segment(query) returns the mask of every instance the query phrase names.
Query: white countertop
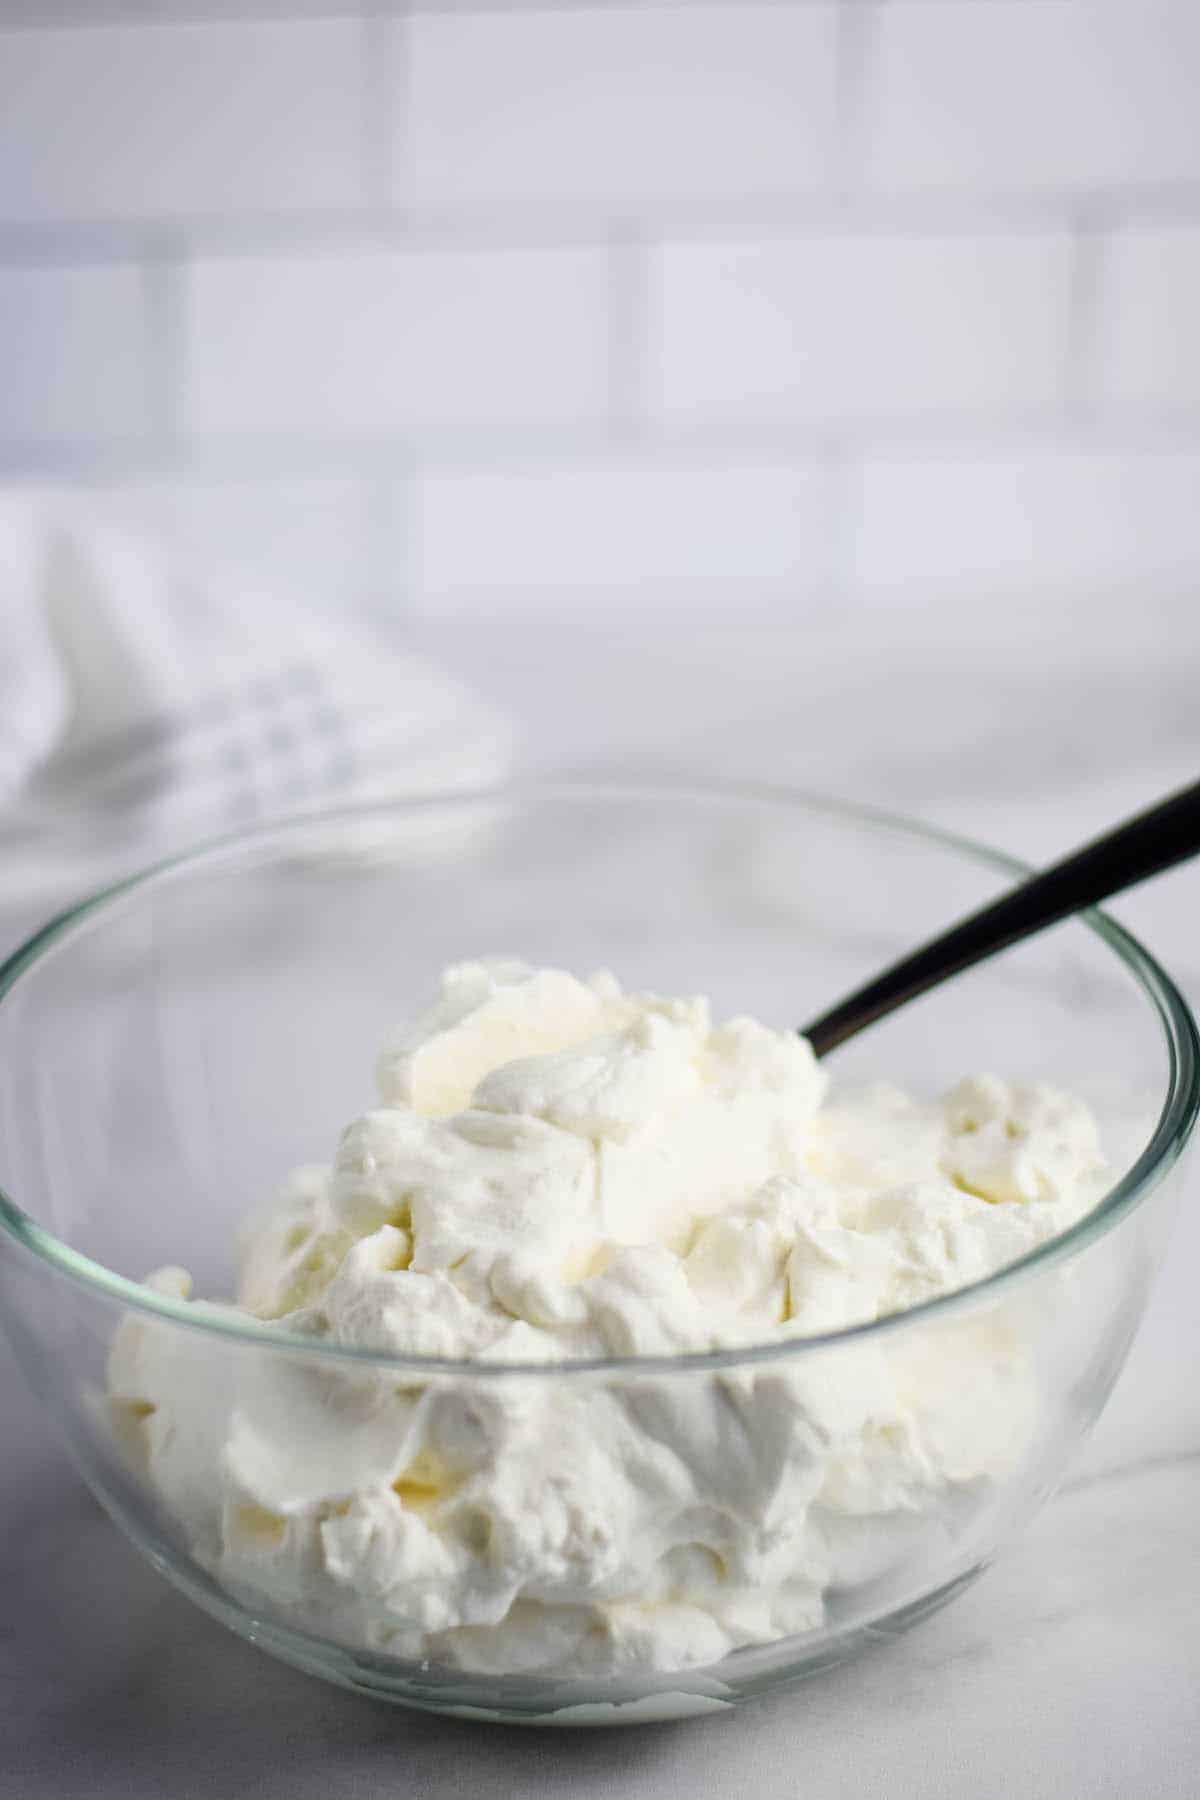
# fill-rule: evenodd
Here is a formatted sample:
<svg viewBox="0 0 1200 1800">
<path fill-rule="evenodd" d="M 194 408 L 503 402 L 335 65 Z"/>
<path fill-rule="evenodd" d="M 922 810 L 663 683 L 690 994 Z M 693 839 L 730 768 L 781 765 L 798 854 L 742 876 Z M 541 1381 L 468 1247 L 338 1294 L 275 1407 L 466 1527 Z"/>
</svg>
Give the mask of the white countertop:
<svg viewBox="0 0 1200 1800">
<path fill-rule="evenodd" d="M 367 1800 L 400 1792 L 423 1796 L 601 1795 L 716 1800 L 747 1790 L 759 1800 L 829 1797 L 1139 1796 L 1194 1800 L 1200 1778 L 1200 1311 L 1194 1302 L 1200 1238 L 1199 1158 L 1148 1315 L 1112 1402 L 1058 1495 L 989 1575 L 929 1622 L 857 1662 L 721 1718 L 611 1732 L 542 1733 L 466 1724 L 380 1707 L 291 1672 L 236 1640 L 168 1588 L 121 1539 L 85 1491 L 0 1350 L 0 1792 L 17 1800 L 205 1800 L 243 1793 L 261 1800 Z M 1033 620 L 1021 655 L 994 638 L 941 633 L 937 670 L 916 658 L 899 618 L 891 656 L 868 637 L 814 649 L 807 634 L 743 624 L 663 631 L 651 642 L 637 626 L 520 635 L 500 623 L 478 633 L 426 630 L 426 643 L 526 716 L 533 761 L 634 754 L 809 785 L 905 808 L 1040 859 L 1195 774 L 1200 760 L 1200 626 L 1162 633 L 1150 611 L 1106 613 L 1081 638 Z M 1178 871 L 1115 907 L 1200 1000 L 1199 872 Z"/>
</svg>

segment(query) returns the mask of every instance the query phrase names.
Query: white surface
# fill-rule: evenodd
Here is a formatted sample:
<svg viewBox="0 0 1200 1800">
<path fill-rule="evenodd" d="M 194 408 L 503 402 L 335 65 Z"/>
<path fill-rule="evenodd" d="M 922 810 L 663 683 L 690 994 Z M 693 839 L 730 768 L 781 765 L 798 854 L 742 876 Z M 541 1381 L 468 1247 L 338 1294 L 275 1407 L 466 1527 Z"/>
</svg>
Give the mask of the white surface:
<svg viewBox="0 0 1200 1800">
<path fill-rule="evenodd" d="M 89 1500 L 7 1368 L 0 1391 L 6 1453 L 0 1464 L 0 1588 L 7 1600 L 0 1650 L 0 1735 L 10 1787 L 23 1800 L 216 1800 L 245 1791 L 269 1800 L 373 1799 L 404 1790 L 422 1796 L 606 1795 L 717 1800 L 748 1790 L 765 1800 L 794 1800 L 798 1791 L 853 1800 L 1101 1797 L 1193 1800 L 1200 1757 L 1200 1401 L 1195 1271 L 1200 1264 L 1200 1169 L 1194 1161 L 1173 1243 L 1129 1365 L 1095 1434 L 1058 1496 L 991 1574 L 934 1620 L 860 1661 L 733 1715 L 618 1733 L 543 1735 L 393 1713 L 279 1668 L 202 1617 L 142 1564 Z M 821 783 L 847 794 L 901 806 L 1043 858 L 1196 773 L 1200 744 L 1195 705 L 1200 628 L 1193 613 L 1143 599 L 1071 616 L 1054 603 L 1001 613 L 980 609 L 874 625 L 875 655 L 855 654 L 856 635 L 769 632 L 726 621 L 666 635 L 565 620 L 533 649 L 505 627 L 429 630 L 428 643 L 528 719 L 532 760 L 640 747 L 673 761 Z M 1116 906 L 1200 998 L 1195 870 L 1173 873 Z M 674 679 L 678 698 L 665 709 L 663 677 Z"/>
</svg>

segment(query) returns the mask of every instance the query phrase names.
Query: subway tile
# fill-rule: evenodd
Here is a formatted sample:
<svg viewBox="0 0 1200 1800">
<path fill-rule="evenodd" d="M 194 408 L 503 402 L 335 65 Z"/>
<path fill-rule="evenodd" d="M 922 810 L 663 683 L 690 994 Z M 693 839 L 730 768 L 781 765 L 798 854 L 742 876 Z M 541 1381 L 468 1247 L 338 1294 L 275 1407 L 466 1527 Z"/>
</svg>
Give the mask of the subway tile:
<svg viewBox="0 0 1200 1800">
<path fill-rule="evenodd" d="M 987 0 L 948 5 L 945 0 L 899 0 L 878 10 L 878 33 L 862 99 L 868 184 L 876 188 L 935 187 L 1001 190 L 1114 187 L 1200 178 L 1200 132 L 1197 128 L 1197 92 L 1200 85 L 1200 7 L 1188 0 L 1039 0 L 1034 4 Z"/>
<path fill-rule="evenodd" d="M 1036 449 L 1022 455 L 866 456 L 860 472 L 859 511 L 851 575 L 865 585 L 952 584 L 1043 590 L 1052 583 L 1110 586 L 1139 581 L 1193 579 L 1200 575 L 1200 534 L 1196 527 L 1197 496 L 1200 492 L 1200 450 L 1129 452 L 1074 449 Z"/>
<path fill-rule="evenodd" d="M 806 419 L 835 420 L 968 413 L 985 417 L 1051 411 L 1060 400 L 1067 346 L 1071 246 L 1065 234 L 931 237 L 845 234 L 763 242 L 667 243 L 652 260 L 652 327 L 648 361 L 651 411 L 673 420 Z"/>
<path fill-rule="evenodd" d="M 629 603 L 649 607 L 708 596 L 740 602 L 764 590 L 786 592 L 820 585 L 827 567 L 830 504 L 825 473 L 817 466 L 681 464 L 617 460 L 572 468 L 555 466 L 472 472 L 426 470 L 417 481 L 414 499 L 414 534 L 418 564 L 417 587 L 425 603 L 436 608 L 499 596 L 511 605 L 570 606 L 584 598 L 624 593 Z"/>
<path fill-rule="evenodd" d="M 0 56 L 0 220 L 145 219 L 199 214 L 220 216 L 353 209 L 363 203 L 361 21 L 335 19 L 221 22 L 168 25 L 120 24 L 7 33 Z"/>
<path fill-rule="evenodd" d="M 366 8 L 364 0 L 138 0 L 150 17 L 159 20 L 193 20 L 211 17 L 258 18 L 265 17 L 291 19 L 318 16 L 361 15 Z"/>
<path fill-rule="evenodd" d="M 90 22 L 148 19 L 151 0 L 0 0 L 0 28 L 66 23 L 83 24 Z"/>
<path fill-rule="evenodd" d="M 10 444 L 42 447 L 141 438 L 149 427 L 147 323 L 141 270 L 134 265 L 117 263 L 88 267 L 0 268 L 0 438 Z"/>
<path fill-rule="evenodd" d="M 1102 274 L 1095 348 L 1096 388 L 1101 402 L 1117 407 L 1170 413 L 1200 410 L 1200 225 L 1129 229 L 1108 240 L 1102 252 Z"/>
<path fill-rule="evenodd" d="M 835 123 L 836 6 L 745 5 L 710 8 L 575 8 L 463 14 L 419 11 L 410 20 L 397 66 L 402 92 L 396 120 L 394 185 L 403 202 L 435 212 L 484 209 L 498 202 L 578 205 L 638 216 L 664 202 L 695 197 L 718 203 L 744 194 L 782 195 L 819 188 L 828 182 Z"/>
<path fill-rule="evenodd" d="M 356 436 L 602 418 L 608 397 L 607 255 L 602 250 L 461 251 L 359 251 L 344 254 L 270 258 L 233 256 L 198 260 L 188 274 L 184 416 L 186 429 L 195 435 L 294 432 Z"/>
</svg>

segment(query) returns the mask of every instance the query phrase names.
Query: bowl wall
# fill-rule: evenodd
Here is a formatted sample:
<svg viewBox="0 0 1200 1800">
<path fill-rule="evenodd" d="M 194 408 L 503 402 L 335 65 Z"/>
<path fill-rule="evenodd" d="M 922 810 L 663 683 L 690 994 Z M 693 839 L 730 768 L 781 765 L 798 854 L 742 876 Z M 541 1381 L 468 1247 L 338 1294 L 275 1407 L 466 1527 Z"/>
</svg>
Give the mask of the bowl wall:
<svg viewBox="0 0 1200 1800">
<path fill-rule="evenodd" d="M 760 1362 L 731 1354 L 720 1368 L 410 1375 L 471 1398 L 506 1383 L 561 1383 L 571 1406 L 687 1409 L 699 1388 L 722 1384 L 750 1409 L 819 1407 L 850 1376 L 871 1396 L 928 1368 L 964 1370 L 960 1393 L 937 1386 L 930 1429 L 961 1434 L 971 1410 L 986 1410 L 1000 1364 L 1022 1395 L 1005 1447 L 886 1527 L 842 1523 L 821 1626 L 703 1667 L 606 1677 L 436 1669 L 354 1642 L 351 1630 L 213 1563 L 214 1520 L 190 1515 L 186 1494 L 169 1504 L 139 1466 L 106 1399 L 106 1366 L 130 1297 L 90 1276 L 79 1257 L 136 1282 L 160 1263 L 183 1263 L 207 1297 L 231 1292 L 236 1228 L 298 1162 L 330 1160 L 340 1127 L 373 1102 L 372 1059 L 390 1026 L 426 1006 L 437 971 L 450 960 L 499 953 L 584 972 L 610 966 L 626 986 L 711 994 L 717 1014 L 748 1012 L 780 1027 L 803 1021 L 917 940 L 983 900 L 1010 877 L 1001 863 L 916 830 L 784 796 L 542 784 L 489 797 L 350 815 L 258 833 L 170 867 L 77 914 L 23 961 L 0 1000 L 0 1186 L 25 1216 L 0 1243 L 2 1318 L 25 1372 L 102 1502 L 165 1572 L 208 1609 L 277 1653 L 339 1681 L 411 1703 L 562 1723 L 710 1710 L 838 1659 L 959 1591 L 1052 1488 L 1115 1381 L 1146 1299 L 1180 1175 L 1174 1145 L 1142 1173 L 1139 1198 L 1065 1257 L 1046 1259 L 1017 1279 L 866 1335 Z M 884 1078 L 928 1094 L 973 1071 L 1052 1081 L 1093 1103 L 1118 1178 L 1144 1157 L 1178 1073 L 1178 1051 L 1138 968 L 1092 928 L 1077 920 L 964 976 L 871 1030 L 830 1062 L 838 1084 Z M 158 1318 L 136 1322 L 161 1336 L 162 1354 L 195 1359 L 217 1423 L 194 1420 L 197 1457 L 217 1456 L 228 1410 L 271 1404 L 280 1384 L 329 1383 L 329 1359 Z M 348 1386 L 399 1381 L 395 1365 L 361 1362 L 338 1373 Z"/>
</svg>

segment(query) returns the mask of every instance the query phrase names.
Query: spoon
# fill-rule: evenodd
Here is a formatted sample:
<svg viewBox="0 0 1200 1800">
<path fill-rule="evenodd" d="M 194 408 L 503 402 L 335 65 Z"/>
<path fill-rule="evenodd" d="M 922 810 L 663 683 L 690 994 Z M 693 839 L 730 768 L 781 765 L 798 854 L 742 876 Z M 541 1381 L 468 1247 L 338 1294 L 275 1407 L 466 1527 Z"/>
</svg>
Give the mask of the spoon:
<svg viewBox="0 0 1200 1800">
<path fill-rule="evenodd" d="M 1200 852 L 1200 781 L 1181 790 L 1029 878 L 896 963 L 801 1029 L 819 1058 L 903 1004 L 997 952 L 1181 862 Z"/>
</svg>

